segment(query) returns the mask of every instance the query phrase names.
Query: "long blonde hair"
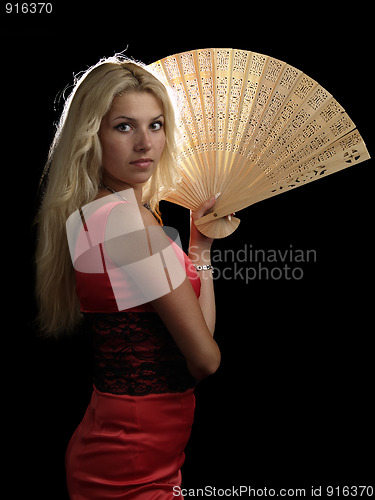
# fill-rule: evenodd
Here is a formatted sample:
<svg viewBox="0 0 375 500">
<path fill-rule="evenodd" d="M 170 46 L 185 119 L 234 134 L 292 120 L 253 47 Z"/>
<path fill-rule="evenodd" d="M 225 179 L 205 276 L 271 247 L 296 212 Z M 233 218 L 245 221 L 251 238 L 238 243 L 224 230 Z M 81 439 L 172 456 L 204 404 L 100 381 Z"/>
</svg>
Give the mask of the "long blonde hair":
<svg viewBox="0 0 375 500">
<path fill-rule="evenodd" d="M 151 92 L 162 102 L 165 119 L 166 142 L 161 159 L 154 173 L 143 188 L 143 202 L 148 204 L 157 215 L 159 202 L 175 183 L 175 120 L 173 107 L 164 85 L 140 64 L 118 57 L 102 60 L 83 74 L 75 83 L 73 90 L 66 101 L 48 157 L 41 182 L 46 184 L 43 200 L 36 221 L 38 225 L 38 234 L 36 254 L 36 292 L 39 309 L 38 321 L 40 329 L 47 334 L 57 335 L 74 329 L 80 318 L 79 302 L 75 290 L 75 279 L 66 236 L 66 221 L 71 213 L 95 199 L 100 185 L 102 166 L 101 162 L 102 152 L 98 134 L 102 119 L 109 109 L 115 96 L 123 94 L 131 90 Z"/>
</svg>

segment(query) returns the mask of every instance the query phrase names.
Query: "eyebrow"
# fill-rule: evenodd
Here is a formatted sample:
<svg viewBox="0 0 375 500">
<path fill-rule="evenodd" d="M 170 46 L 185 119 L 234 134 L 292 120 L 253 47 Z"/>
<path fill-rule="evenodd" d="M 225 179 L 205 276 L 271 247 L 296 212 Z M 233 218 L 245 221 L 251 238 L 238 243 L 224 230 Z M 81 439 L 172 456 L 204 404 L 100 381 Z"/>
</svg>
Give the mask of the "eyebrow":
<svg viewBox="0 0 375 500">
<path fill-rule="evenodd" d="M 113 121 L 115 121 L 119 119 L 124 119 L 128 121 L 135 122 L 137 122 L 137 119 L 130 117 L 125 116 L 121 115 L 123 116 L 119 116 L 113 119 Z M 161 114 L 156 117 L 151 119 L 150 122 L 152 122 L 158 119 L 159 118 L 163 117 L 164 119 L 164 115 L 162 114 Z"/>
</svg>

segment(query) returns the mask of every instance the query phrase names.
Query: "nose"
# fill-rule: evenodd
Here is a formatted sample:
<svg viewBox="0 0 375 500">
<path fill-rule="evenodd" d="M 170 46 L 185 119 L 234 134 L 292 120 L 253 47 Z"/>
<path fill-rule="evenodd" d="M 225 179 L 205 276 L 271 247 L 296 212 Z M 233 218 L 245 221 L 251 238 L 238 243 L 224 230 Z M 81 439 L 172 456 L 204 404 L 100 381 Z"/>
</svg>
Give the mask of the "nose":
<svg viewBox="0 0 375 500">
<path fill-rule="evenodd" d="M 138 134 L 137 134 L 134 146 L 135 151 L 139 152 L 144 151 L 148 151 L 150 150 L 152 145 L 149 130 L 139 130 Z"/>
</svg>

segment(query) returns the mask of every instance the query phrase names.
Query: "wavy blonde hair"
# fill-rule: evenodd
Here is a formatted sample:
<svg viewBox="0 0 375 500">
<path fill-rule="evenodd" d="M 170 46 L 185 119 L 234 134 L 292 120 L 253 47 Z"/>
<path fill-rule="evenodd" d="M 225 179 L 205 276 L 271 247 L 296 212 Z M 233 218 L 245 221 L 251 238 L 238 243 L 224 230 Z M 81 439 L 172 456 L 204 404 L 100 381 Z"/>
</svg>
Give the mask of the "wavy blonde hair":
<svg viewBox="0 0 375 500">
<path fill-rule="evenodd" d="M 36 219 L 38 234 L 36 254 L 36 292 L 39 310 L 38 321 L 40 329 L 47 334 L 57 335 L 74 329 L 80 319 L 80 308 L 75 289 L 75 276 L 69 252 L 66 234 L 66 221 L 71 213 L 95 199 L 101 182 L 102 162 L 102 150 L 98 135 L 102 119 L 109 110 L 115 96 L 131 91 L 143 91 L 152 93 L 161 101 L 165 118 L 166 142 L 160 161 L 154 173 L 143 188 L 143 202 L 148 203 L 159 218 L 159 202 L 173 186 L 175 181 L 175 121 L 173 105 L 163 84 L 140 64 L 117 56 L 112 58 L 102 60 L 83 74 L 75 83 L 73 90 L 66 101 L 49 154 L 41 181 L 45 186 L 42 204 Z"/>
</svg>

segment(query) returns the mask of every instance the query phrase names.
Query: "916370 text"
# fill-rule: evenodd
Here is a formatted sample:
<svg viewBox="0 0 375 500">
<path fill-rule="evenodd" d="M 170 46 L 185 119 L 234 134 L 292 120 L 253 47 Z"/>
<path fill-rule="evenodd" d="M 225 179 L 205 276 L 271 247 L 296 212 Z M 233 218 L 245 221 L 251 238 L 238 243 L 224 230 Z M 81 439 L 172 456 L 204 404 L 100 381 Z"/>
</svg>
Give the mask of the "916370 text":
<svg viewBox="0 0 375 500">
<path fill-rule="evenodd" d="M 53 10 L 53 3 L 43 3 L 39 2 L 37 3 L 33 2 L 29 3 L 24 2 L 22 3 L 13 3 L 9 2 L 5 4 L 5 10 L 7 14 L 52 14 Z"/>
</svg>

